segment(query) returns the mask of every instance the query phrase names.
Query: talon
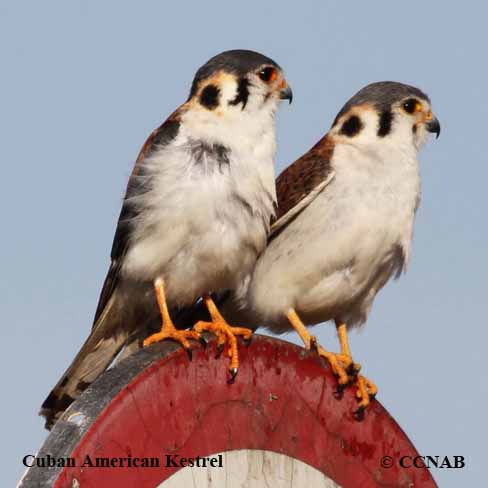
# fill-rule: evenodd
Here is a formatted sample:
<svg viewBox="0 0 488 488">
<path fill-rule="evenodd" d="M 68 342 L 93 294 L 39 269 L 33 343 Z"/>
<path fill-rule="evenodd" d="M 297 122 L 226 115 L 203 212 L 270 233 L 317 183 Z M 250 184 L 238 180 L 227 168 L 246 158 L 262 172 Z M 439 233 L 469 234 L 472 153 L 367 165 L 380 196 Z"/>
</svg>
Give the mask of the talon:
<svg viewBox="0 0 488 488">
<path fill-rule="evenodd" d="M 215 359 L 219 359 L 221 355 L 224 350 L 224 344 L 218 344 L 217 347 L 217 351 L 215 357 Z"/>
<path fill-rule="evenodd" d="M 357 387 L 356 396 L 359 402 L 358 409 L 365 410 L 369 405 L 371 400 L 377 392 L 377 388 L 375 384 L 370 380 L 361 375 L 358 375 L 355 380 L 355 383 Z"/>
<path fill-rule="evenodd" d="M 334 398 L 337 400 L 342 400 L 343 396 L 344 396 L 342 391 L 339 391 L 337 388 L 333 393 Z"/>
<path fill-rule="evenodd" d="M 252 336 L 253 338 L 252 334 L 249 338 L 244 338 L 243 341 L 245 346 L 248 347 L 250 346 L 252 342 Z"/>
<path fill-rule="evenodd" d="M 363 421 L 365 417 L 365 407 L 359 407 L 358 409 L 353 412 L 353 415 L 357 421 Z"/>
<path fill-rule="evenodd" d="M 346 370 L 348 375 L 352 377 L 354 377 L 359 373 L 361 369 L 361 365 L 357 363 L 353 362 L 351 362 L 347 368 Z"/>
<path fill-rule="evenodd" d="M 206 339 L 202 336 L 200 336 L 199 341 L 202 346 L 203 349 L 206 349 L 208 345 L 208 343 Z"/>
<path fill-rule="evenodd" d="M 203 297 L 211 317 L 211 322 L 200 321 L 195 324 L 194 330 L 199 333 L 206 331 L 213 333 L 217 338 L 217 350 L 216 359 L 220 357 L 223 351 L 225 346 L 227 346 L 227 354 L 230 359 L 230 369 L 232 377 L 232 382 L 237 373 L 237 369 L 239 365 L 238 352 L 237 337 L 242 336 L 245 340 L 249 340 L 252 335 L 252 330 L 245 328 L 231 326 L 227 323 L 218 310 L 215 304 L 210 296 Z"/>
<path fill-rule="evenodd" d="M 318 345 L 317 340 L 315 336 L 310 336 L 310 340 L 308 350 L 318 352 Z"/>
<path fill-rule="evenodd" d="M 353 361 L 349 346 L 347 334 L 347 325 L 339 319 L 335 320 L 339 340 L 341 348 L 341 352 L 337 354 L 327 351 L 318 344 L 316 338 L 309 333 L 307 328 L 298 315 L 294 308 L 290 308 L 286 313 L 287 318 L 302 340 L 307 350 L 315 350 L 319 356 L 324 358 L 328 363 L 333 373 L 337 379 L 337 388 L 334 393 L 335 398 L 341 398 L 345 389 L 352 383 L 356 383 L 357 389 L 356 396 L 359 402 L 358 408 L 354 413 L 360 421 L 364 417 L 364 411 L 377 392 L 377 388 L 374 383 L 359 374 L 361 365 Z"/>
<path fill-rule="evenodd" d="M 228 379 L 228 384 L 232 384 L 235 382 L 235 378 L 236 378 L 238 372 L 238 368 L 230 368 L 229 371 L 231 376 L 229 380 Z"/>
<path fill-rule="evenodd" d="M 192 361 L 193 357 L 192 359 L 192 349 L 190 348 L 185 348 L 185 350 L 187 354 L 189 361 Z"/>
</svg>

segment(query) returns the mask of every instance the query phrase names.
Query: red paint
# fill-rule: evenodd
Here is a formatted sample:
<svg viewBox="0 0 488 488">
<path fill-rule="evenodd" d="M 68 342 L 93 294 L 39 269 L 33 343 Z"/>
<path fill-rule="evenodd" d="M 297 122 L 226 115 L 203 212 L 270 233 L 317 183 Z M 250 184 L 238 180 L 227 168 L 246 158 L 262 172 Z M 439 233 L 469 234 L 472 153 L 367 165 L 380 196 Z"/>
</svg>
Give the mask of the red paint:
<svg viewBox="0 0 488 488">
<path fill-rule="evenodd" d="M 397 462 L 391 469 L 383 469 L 380 464 L 382 456 L 414 456 L 418 453 L 399 426 L 377 401 L 372 402 L 363 421 L 354 420 L 352 413 L 356 405 L 353 389 L 348 389 L 340 400 L 334 397 L 336 380 L 320 359 L 289 343 L 256 335 L 250 347 L 240 346 L 241 365 L 235 384 L 227 384 L 227 357 L 215 358 L 215 343 L 211 343 L 206 351 L 196 346 L 191 364 L 183 350 L 172 353 L 149 367 L 115 397 L 90 428 L 73 452 L 79 467 L 86 455 L 99 457 L 154 456 L 163 459 L 166 453 L 177 453 L 185 457 L 202 456 L 223 451 L 249 448 L 270 450 L 286 454 L 313 466 L 344 487 L 417 487 L 428 488 L 436 486 L 427 469 L 400 469 Z M 71 488 L 73 477 L 79 481 L 81 488 L 134 486 L 153 487 L 173 474 L 177 468 L 64 468 L 54 487 Z"/>
</svg>

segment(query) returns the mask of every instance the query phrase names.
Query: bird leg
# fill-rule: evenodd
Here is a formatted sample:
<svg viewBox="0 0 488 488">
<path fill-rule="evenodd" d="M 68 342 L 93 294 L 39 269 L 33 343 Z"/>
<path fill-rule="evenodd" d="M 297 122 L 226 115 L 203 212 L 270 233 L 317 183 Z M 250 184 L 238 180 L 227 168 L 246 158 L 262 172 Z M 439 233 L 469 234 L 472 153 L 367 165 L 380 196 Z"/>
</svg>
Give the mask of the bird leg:
<svg viewBox="0 0 488 488">
<path fill-rule="evenodd" d="M 347 371 L 352 363 L 352 359 L 344 353 L 339 354 L 330 352 L 318 345 L 315 337 L 310 334 L 294 309 L 292 307 L 286 314 L 287 317 L 291 324 L 297 332 L 304 343 L 306 349 L 308 350 L 315 349 L 320 357 L 324 357 L 328 362 L 335 376 L 337 377 L 340 389 L 346 387 L 350 382 L 350 378 Z"/>
<path fill-rule="evenodd" d="M 336 320 L 336 328 L 338 336 L 341 349 L 341 354 L 347 358 L 349 375 L 355 377 L 361 368 L 361 365 L 353 361 L 349 346 L 346 324 Z"/>
<path fill-rule="evenodd" d="M 364 410 L 370 404 L 370 399 L 374 397 L 378 390 L 375 384 L 370 380 L 363 376 L 358 374 L 361 368 L 361 366 L 353 361 L 349 346 L 346 324 L 336 319 L 336 328 L 341 348 L 341 355 L 350 359 L 349 374 L 353 376 L 353 381 L 357 388 L 356 395 L 359 402 L 358 413 Z"/>
<path fill-rule="evenodd" d="M 169 339 L 173 340 L 181 344 L 187 352 L 191 360 L 191 349 L 188 339 L 193 339 L 197 340 L 201 337 L 198 332 L 191 330 L 180 330 L 176 329 L 171 319 L 166 301 L 164 287 L 164 280 L 157 278 L 154 283 L 154 288 L 156 296 L 162 319 L 162 326 L 160 332 L 153 334 L 144 340 L 143 345 L 148 346 L 153 343 Z"/>
<path fill-rule="evenodd" d="M 193 329 L 199 334 L 204 331 L 208 331 L 214 334 L 217 338 L 217 345 L 219 349 L 224 347 L 226 343 L 228 347 L 227 352 L 230 359 L 229 369 L 233 380 L 237 374 L 239 363 L 237 341 L 236 336 L 243 336 L 244 340 L 249 340 L 253 332 L 250 328 L 233 327 L 228 324 L 218 310 L 213 300 L 209 295 L 205 295 L 203 299 L 211 317 L 211 322 L 200 321 L 196 323 Z"/>
<path fill-rule="evenodd" d="M 315 337 L 310 334 L 294 309 L 292 307 L 286 314 L 288 319 L 304 343 L 307 350 L 316 349 L 318 355 L 325 358 L 329 363 L 333 373 L 337 378 L 340 391 L 353 382 L 357 388 L 356 394 L 359 404 L 358 409 L 356 413 L 360 414 L 370 404 L 370 399 L 374 397 L 377 392 L 377 387 L 373 382 L 363 376 L 358 374 L 361 368 L 359 364 L 354 362 L 351 355 L 348 341 L 346 324 L 336 320 L 336 326 L 341 349 L 341 353 L 333 353 L 326 350 L 318 344 Z"/>
</svg>

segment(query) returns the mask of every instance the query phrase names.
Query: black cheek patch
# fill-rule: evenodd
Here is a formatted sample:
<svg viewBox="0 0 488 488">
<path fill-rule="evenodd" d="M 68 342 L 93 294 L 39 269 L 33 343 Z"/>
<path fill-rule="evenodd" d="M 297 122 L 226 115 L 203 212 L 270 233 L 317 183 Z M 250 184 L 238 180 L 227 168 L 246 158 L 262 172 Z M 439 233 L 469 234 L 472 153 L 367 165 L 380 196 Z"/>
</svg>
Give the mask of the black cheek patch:
<svg viewBox="0 0 488 488">
<path fill-rule="evenodd" d="M 210 84 L 203 89 L 201 93 L 199 98 L 201 105 L 210 110 L 214 109 L 219 105 L 219 101 L 220 91 L 215 85 Z"/>
<path fill-rule="evenodd" d="M 358 116 L 353 115 L 347 119 L 341 127 L 340 134 L 350 137 L 354 137 L 356 135 L 362 130 L 363 126 L 362 122 Z"/>
<path fill-rule="evenodd" d="M 237 105 L 242 102 L 242 109 L 243 111 L 248 101 L 249 93 L 249 81 L 245 78 L 240 78 L 238 84 L 237 94 L 235 98 L 228 103 L 231 105 Z"/>
<path fill-rule="evenodd" d="M 377 134 L 379 137 L 383 137 L 387 135 L 391 130 L 392 121 L 393 119 L 393 115 L 391 111 L 390 110 L 386 110 L 381 113 L 379 123 Z"/>
</svg>

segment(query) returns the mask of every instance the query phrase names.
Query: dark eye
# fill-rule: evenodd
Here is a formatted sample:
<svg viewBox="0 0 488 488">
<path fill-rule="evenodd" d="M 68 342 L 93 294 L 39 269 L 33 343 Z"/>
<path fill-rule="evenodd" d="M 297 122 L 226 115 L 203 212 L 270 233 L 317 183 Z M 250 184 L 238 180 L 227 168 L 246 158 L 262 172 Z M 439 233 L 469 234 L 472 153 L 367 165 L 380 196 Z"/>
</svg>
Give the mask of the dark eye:
<svg viewBox="0 0 488 488">
<path fill-rule="evenodd" d="M 258 77 L 259 75 L 260 79 L 267 83 L 274 81 L 277 77 L 277 72 L 275 68 L 271 67 L 264 67 L 266 68 L 262 68 L 258 73 Z"/>
<path fill-rule="evenodd" d="M 411 98 L 413 99 L 409 99 L 403 103 L 403 108 L 407 113 L 412 114 L 415 112 L 421 111 L 422 109 L 422 105 L 418 100 Z"/>
</svg>

